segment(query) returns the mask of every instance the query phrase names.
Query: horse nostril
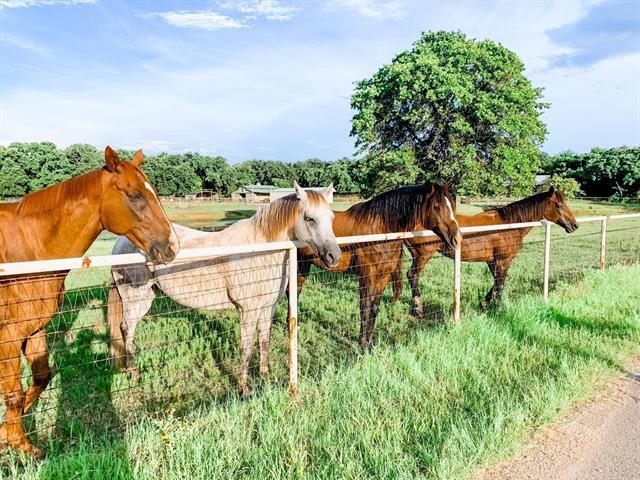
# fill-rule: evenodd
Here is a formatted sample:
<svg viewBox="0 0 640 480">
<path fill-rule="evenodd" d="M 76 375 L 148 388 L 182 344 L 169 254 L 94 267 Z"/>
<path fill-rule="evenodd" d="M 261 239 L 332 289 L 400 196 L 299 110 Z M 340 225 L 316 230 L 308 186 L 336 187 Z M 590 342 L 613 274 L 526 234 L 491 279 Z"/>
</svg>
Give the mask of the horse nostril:
<svg viewBox="0 0 640 480">
<path fill-rule="evenodd" d="M 335 257 L 333 253 L 329 252 L 326 255 L 327 262 L 330 264 L 333 264 L 335 261 Z"/>
</svg>

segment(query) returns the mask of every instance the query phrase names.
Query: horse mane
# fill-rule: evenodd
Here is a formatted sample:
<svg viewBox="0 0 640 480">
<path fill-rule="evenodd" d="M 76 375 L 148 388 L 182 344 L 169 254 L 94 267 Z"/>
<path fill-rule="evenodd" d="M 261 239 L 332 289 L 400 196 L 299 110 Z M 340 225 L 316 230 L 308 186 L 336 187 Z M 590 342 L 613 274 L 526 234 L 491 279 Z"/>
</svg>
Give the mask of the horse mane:
<svg viewBox="0 0 640 480">
<path fill-rule="evenodd" d="M 82 175 L 78 176 L 26 195 L 18 202 L 15 209 L 15 213 L 21 216 L 42 214 L 56 209 L 68 202 L 77 200 L 81 198 L 85 198 L 98 189 L 101 185 L 99 177 L 101 174 L 102 170 L 95 170 Z"/>
<path fill-rule="evenodd" d="M 300 202 L 296 194 L 290 194 L 260 208 L 253 218 L 253 221 L 256 226 L 266 237 L 268 241 L 272 241 L 278 238 L 282 231 L 290 229 L 293 225 L 299 212 Z M 306 190 L 310 203 L 315 204 L 322 202 L 323 198 L 321 194 L 312 190 Z"/>
<path fill-rule="evenodd" d="M 346 212 L 359 223 L 364 224 L 375 222 L 379 222 L 390 232 L 411 230 L 423 220 L 423 209 L 427 200 L 431 184 L 426 184 L 401 187 L 381 194 L 367 201 L 352 206 Z"/>
<path fill-rule="evenodd" d="M 506 223 L 520 223 L 537 220 L 543 218 L 543 213 L 546 206 L 546 202 L 549 197 L 549 192 L 542 192 L 523 199 L 495 209 L 495 210 Z"/>
</svg>

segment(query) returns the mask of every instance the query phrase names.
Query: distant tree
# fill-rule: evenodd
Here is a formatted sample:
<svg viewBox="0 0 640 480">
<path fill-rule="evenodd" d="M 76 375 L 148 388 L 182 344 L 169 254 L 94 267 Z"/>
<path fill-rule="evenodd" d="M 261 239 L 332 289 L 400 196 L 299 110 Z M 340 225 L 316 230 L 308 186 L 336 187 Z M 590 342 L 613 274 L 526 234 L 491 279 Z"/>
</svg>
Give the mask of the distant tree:
<svg viewBox="0 0 640 480">
<path fill-rule="evenodd" d="M 19 197 L 29 193 L 29 180 L 27 175 L 19 162 L 15 157 L 15 151 L 11 152 L 8 148 L 0 146 L 0 198 Z"/>
<path fill-rule="evenodd" d="M 582 193 L 579 182 L 573 178 L 566 178 L 556 174 L 545 180 L 544 185 L 545 191 L 552 187 L 561 192 L 568 198 L 573 198 L 577 195 L 579 195 Z"/>
<path fill-rule="evenodd" d="M 420 174 L 420 170 L 416 165 L 412 152 L 407 150 L 387 153 L 366 155 L 359 162 L 359 171 L 360 191 L 364 196 L 368 198 L 400 186 L 415 184 Z"/>
<path fill-rule="evenodd" d="M 101 168 L 104 164 L 104 156 L 103 152 L 99 152 L 94 146 L 86 144 L 73 144 L 64 149 L 64 155 L 70 167 L 73 171 L 72 176 L 79 175 L 89 172 L 89 171 Z"/>
<path fill-rule="evenodd" d="M 429 32 L 422 35 L 412 48 L 396 56 L 391 63 L 383 66 L 370 78 L 357 83 L 351 102 L 354 111 L 351 134 L 361 152 L 377 155 L 400 150 L 413 150 L 418 166 L 433 180 L 440 182 L 453 182 L 454 186 L 476 190 L 485 189 L 485 194 L 504 193 L 529 193 L 534 185 L 534 177 L 540 166 L 539 148 L 545 138 L 546 128 L 540 117 L 548 105 L 542 101 L 542 89 L 533 87 L 524 74 L 525 67 L 517 55 L 500 44 L 489 40 L 476 41 L 459 32 Z"/>
<path fill-rule="evenodd" d="M 226 195 L 233 191 L 235 185 L 232 178 L 232 171 L 226 159 L 220 156 L 213 157 L 201 155 L 197 153 L 188 152 L 183 155 L 183 161 L 191 166 L 195 173 L 200 179 L 202 183 L 202 188 L 207 189 L 211 189 L 219 194 Z"/>
<path fill-rule="evenodd" d="M 329 182 L 332 182 L 336 191 L 340 193 L 358 193 L 360 190 L 360 186 L 356 180 L 357 174 L 356 172 L 358 165 L 356 161 L 348 158 L 344 158 L 331 163 L 330 163 L 328 168 Z"/>
<path fill-rule="evenodd" d="M 316 158 L 311 158 L 306 160 L 298 162 L 294 164 L 294 169 L 296 173 L 296 178 L 300 185 L 304 187 L 316 187 L 330 184 L 329 163 Z"/>
<path fill-rule="evenodd" d="M 640 189 L 640 147 L 618 147 L 609 149 L 595 148 L 587 153 L 581 154 L 569 151 L 563 152 L 557 155 L 546 157 L 543 169 L 544 173 L 560 175 L 565 178 L 572 178 L 576 180 L 587 196 L 598 196 L 635 197 Z"/>
<path fill-rule="evenodd" d="M 236 178 L 237 186 L 249 184 L 244 181 L 250 179 L 252 184 L 273 185 L 277 187 L 291 187 L 296 176 L 295 168 L 289 164 L 281 162 L 275 161 L 255 160 L 246 161 L 234 167 L 235 173 L 239 175 Z M 243 180 L 241 183 L 237 181 Z"/>
<path fill-rule="evenodd" d="M 159 194 L 165 196 L 183 196 L 189 194 L 194 194 L 202 189 L 202 181 L 196 174 L 190 164 L 180 155 L 162 153 L 156 156 L 147 156 L 142 167 L 152 183 L 155 185 Z"/>
</svg>

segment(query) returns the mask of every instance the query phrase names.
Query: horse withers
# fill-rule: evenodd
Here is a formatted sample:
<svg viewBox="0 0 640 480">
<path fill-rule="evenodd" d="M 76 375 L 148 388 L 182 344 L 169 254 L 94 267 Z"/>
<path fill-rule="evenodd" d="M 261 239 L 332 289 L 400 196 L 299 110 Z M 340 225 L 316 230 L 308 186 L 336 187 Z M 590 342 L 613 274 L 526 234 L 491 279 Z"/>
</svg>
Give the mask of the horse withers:
<svg viewBox="0 0 640 480">
<path fill-rule="evenodd" d="M 573 233 L 578 227 L 575 216 L 569 207 L 563 194 L 552 187 L 549 191 L 536 194 L 505 206 L 474 215 L 455 215 L 460 227 L 494 225 L 532 222 L 546 220 L 560 226 L 568 233 Z M 520 228 L 490 232 L 484 232 L 465 235 L 461 247 L 461 260 L 468 262 L 486 262 L 494 278 L 494 283 L 482 303 L 483 308 L 494 302 L 500 301 L 509 268 L 522 247 L 524 239 L 532 228 Z M 424 314 L 419 284 L 420 275 L 436 251 L 450 258 L 454 258 L 454 250 L 443 244 L 435 237 L 407 239 L 406 244 L 413 260 L 407 275 L 412 290 L 414 315 L 423 318 Z M 394 297 L 398 298 L 402 289 L 402 263 L 398 262 L 398 268 L 394 273 Z"/>
<path fill-rule="evenodd" d="M 18 202 L 5 204 L 0 207 L 0 259 L 1 263 L 78 257 L 83 255 L 103 229 L 126 236 L 148 255 L 154 263 L 172 261 L 177 251 L 177 240 L 154 189 L 140 168 L 144 158 L 141 151 L 137 152 L 131 161 L 122 161 L 111 147 L 105 147 L 105 167 L 27 195 Z M 45 330 L 62 296 L 67 271 L 43 276 L 38 274 L 13 277 L 0 277 L 0 382 L 2 398 L 6 407 L 4 422 L 0 428 L 0 449 L 5 443 L 24 452 L 39 456 L 41 452 L 32 445 L 25 434 L 22 419 L 47 386 L 51 378 Z M 21 383 L 21 357 L 22 353 L 30 366 L 33 380 L 25 395 Z"/>
<path fill-rule="evenodd" d="M 337 237 L 411 231 L 429 229 L 435 232 L 440 240 L 446 244 L 448 248 L 454 249 L 461 240 L 461 235 L 454 215 L 455 203 L 448 191 L 441 186 L 433 184 L 400 187 L 379 195 L 367 201 L 354 205 L 344 212 L 334 212 L 333 230 Z M 360 346 L 363 351 L 369 350 L 372 346 L 374 327 L 382 295 L 402 257 L 403 240 L 351 244 L 342 246 L 342 256 L 338 265 L 328 269 L 309 249 L 301 249 L 299 254 L 298 273 L 298 294 L 301 291 L 312 264 L 336 273 L 352 273 L 358 276 L 359 283 L 360 305 Z"/>
<path fill-rule="evenodd" d="M 284 251 L 233 255 L 174 263 L 167 266 L 152 266 L 140 265 L 112 268 L 113 283 L 110 291 L 108 313 L 111 347 L 110 354 L 116 367 L 125 369 L 135 378 L 141 377 L 136 366 L 134 341 L 136 326 L 149 310 L 155 297 L 154 286 L 177 303 L 187 307 L 210 311 L 233 308 L 240 311 L 240 363 L 239 386 L 242 397 L 249 394 L 248 371 L 257 332 L 259 337 L 260 373 L 265 374 L 269 372 L 268 357 L 271 325 L 278 301 L 283 295 L 288 283 L 288 253 Z M 302 189 L 295 183 L 295 194 L 287 196 L 259 209 L 253 217 L 241 220 L 220 232 L 207 233 L 174 224 L 182 248 L 198 248 L 294 240 L 304 241 L 327 268 L 335 267 L 340 260 L 341 253 L 332 230 L 333 213 L 326 201 L 334 187 L 330 186 L 321 193 Z M 113 249 L 114 254 L 132 253 L 137 249 L 128 239 L 120 238 Z"/>
</svg>

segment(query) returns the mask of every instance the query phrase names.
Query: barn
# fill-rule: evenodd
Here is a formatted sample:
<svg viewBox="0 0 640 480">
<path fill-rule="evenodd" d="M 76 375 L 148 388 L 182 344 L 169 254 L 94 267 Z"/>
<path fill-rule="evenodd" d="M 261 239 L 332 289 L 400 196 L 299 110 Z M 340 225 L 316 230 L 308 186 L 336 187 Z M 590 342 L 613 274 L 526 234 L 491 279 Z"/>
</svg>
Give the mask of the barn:
<svg viewBox="0 0 640 480">
<path fill-rule="evenodd" d="M 235 191 L 231 195 L 232 200 L 241 202 L 258 203 L 266 203 L 270 201 L 270 193 L 277 188 L 271 185 L 245 185 L 240 187 Z"/>
</svg>

